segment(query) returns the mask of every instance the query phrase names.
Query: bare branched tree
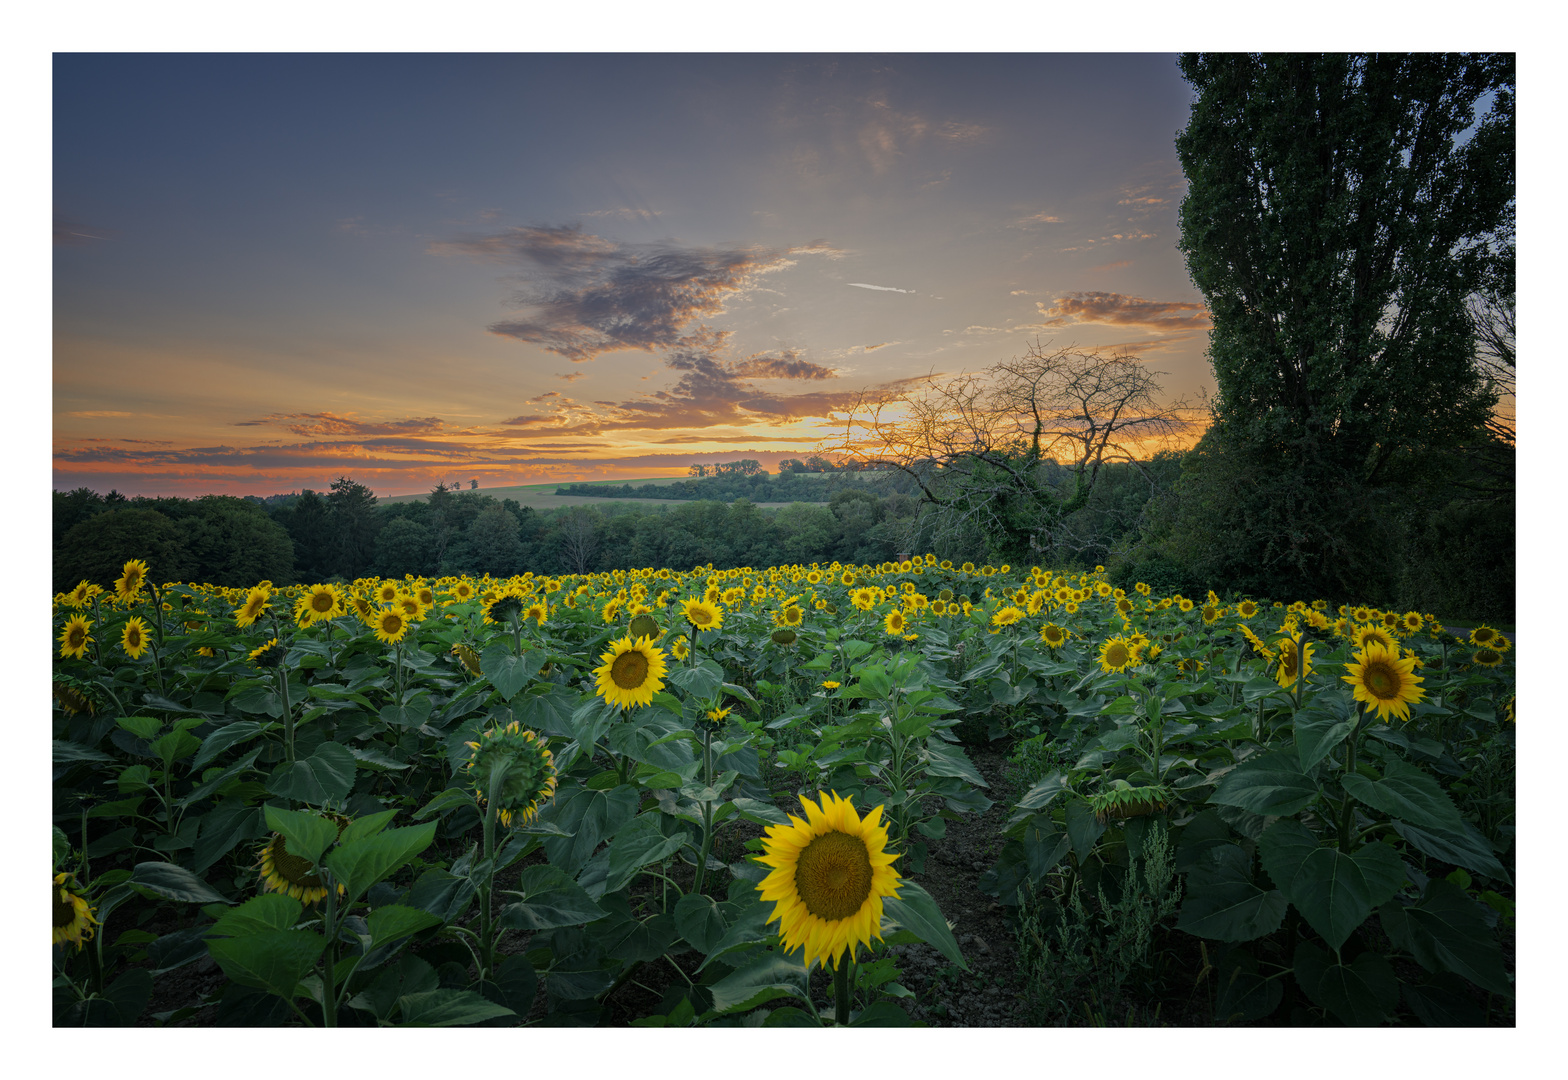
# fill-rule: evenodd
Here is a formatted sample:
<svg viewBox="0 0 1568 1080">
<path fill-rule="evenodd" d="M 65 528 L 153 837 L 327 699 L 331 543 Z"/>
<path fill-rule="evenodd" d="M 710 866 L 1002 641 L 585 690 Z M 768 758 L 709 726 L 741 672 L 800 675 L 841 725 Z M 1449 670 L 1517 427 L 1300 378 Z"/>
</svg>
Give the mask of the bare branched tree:
<svg viewBox="0 0 1568 1080">
<path fill-rule="evenodd" d="M 1155 448 L 1197 428 L 1199 411 L 1181 402 L 1162 404 L 1157 372 L 1148 370 L 1134 355 L 1071 347 L 1050 351 L 1037 341 L 1024 354 L 980 372 L 932 378 L 913 391 L 863 394 L 845 416 L 843 433 L 826 449 L 867 464 L 901 470 L 920 486 L 923 521 L 933 542 L 962 535 L 982 535 L 997 552 L 1025 556 L 1049 549 L 1065 517 L 1085 506 L 1105 464 L 1120 461 L 1137 466 Z"/>
<path fill-rule="evenodd" d="M 585 574 L 591 571 L 598 546 L 594 515 L 584 506 L 573 506 L 563 517 L 559 525 L 561 558 L 571 573 Z"/>
</svg>

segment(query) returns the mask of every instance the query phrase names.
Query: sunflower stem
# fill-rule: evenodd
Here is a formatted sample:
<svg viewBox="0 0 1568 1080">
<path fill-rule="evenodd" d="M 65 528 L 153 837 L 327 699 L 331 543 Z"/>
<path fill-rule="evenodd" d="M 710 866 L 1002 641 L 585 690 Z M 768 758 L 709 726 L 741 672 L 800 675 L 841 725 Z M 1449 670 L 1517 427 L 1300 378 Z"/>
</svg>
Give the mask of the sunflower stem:
<svg viewBox="0 0 1568 1080">
<path fill-rule="evenodd" d="M 834 969 L 835 1007 L 835 1022 L 837 1026 L 848 1026 L 851 998 L 850 992 L 856 945 L 851 943 L 848 953 Z"/>
<path fill-rule="evenodd" d="M 323 929 L 326 936 L 325 962 L 323 976 L 323 993 L 322 998 L 323 1026 L 331 1028 L 337 1026 L 337 998 L 335 982 L 337 924 L 337 884 L 330 873 L 323 868 L 319 872 L 326 889 L 323 918 Z"/>
<path fill-rule="evenodd" d="M 295 763 L 295 727 L 291 704 L 289 699 L 287 669 L 281 664 L 276 670 L 282 707 L 286 761 L 290 764 Z"/>
</svg>

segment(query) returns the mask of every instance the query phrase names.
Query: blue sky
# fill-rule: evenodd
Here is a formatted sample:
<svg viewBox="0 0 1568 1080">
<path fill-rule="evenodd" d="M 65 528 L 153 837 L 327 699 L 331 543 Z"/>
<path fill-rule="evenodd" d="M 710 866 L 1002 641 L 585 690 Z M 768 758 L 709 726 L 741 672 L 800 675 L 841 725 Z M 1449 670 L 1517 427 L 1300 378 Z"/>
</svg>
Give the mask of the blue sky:
<svg viewBox="0 0 1568 1080">
<path fill-rule="evenodd" d="M 1192 395 L 1205 383 L 1204 314 L 1175 246 L 1182 179 L 1172 146 L 1191 99 L 1171 54 L 57 55 L 54 61 L 54 486 L 181 494 L 288 491 L 350 473 L 386 495 L 429 489 L 439 478 L 501 483 L 669 473 L 694 461 L 757 453 L 766 464 L 811 451 L 855 392 L 990 365 L 1042 342 L 1131 348 L 1162 373 L 1170 396 Z"/>
</svg>

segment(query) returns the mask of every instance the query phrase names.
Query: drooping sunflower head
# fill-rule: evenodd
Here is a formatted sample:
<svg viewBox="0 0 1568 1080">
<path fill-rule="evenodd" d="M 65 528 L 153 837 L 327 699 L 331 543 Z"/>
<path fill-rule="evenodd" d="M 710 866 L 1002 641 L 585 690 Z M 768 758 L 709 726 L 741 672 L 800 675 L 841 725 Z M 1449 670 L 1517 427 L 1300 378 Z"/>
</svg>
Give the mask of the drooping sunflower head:
<svg viewBox="0 0 1568 1080">
<path fill-rule="evenodd" d="M 651 639 L 626 637 L 612 642 L 609 651 L 601 654 L 602 666 L 593 670 L 597 680 L 596 693 L 612 705 L 623 708 L 646 706 L 651 703 L 654 695 L 663 689 L 666 666 L 663 652 L 652 644 Z"/>
<path fill-rule="evenodd" d="M 877 806 L 861 820 L 850 801 L 819 791 L 818 801 L 802 799 L 805 821 L 791 814 L 789 825 L 769 825 L 763 840 L 764 853 L 755 860 L 772 870 L 757 887 L 762 900 L 775 904 L 768 922 L 776 921 L 785 951 L 803 950 L 805 965 L 831 962 L 836 969 L 845 953 L 880 936 L 884 897 L 897 897 L 900 877 L 892 865 L 898 856 L 887 852 L 887 828 L 881 821 L 883 806 Z"/>
<path fill-rule="evenodd" d="M 1501 652 L 1492 647 L 1480 647 L 1475 650 L 1471 657 L 1472 663 L 1484 667 L 1497 667 L 1502 663 L 1503 657 Z"/>
<path fill-rule="evenodd" d="M 82 617 L 73 615 L 66 622 L 60 635 L 60 657 L 82 658 L 93 639 L 89 633 L 93 622 Z"/>
<path fill-rule="evenodd" d="M 486 730 L 477 741 L 466 744 L 473 750 L 466 767 L 481 803 L 493 797 L 501 824 L 530 824 L 543 806 L 553 797 L 557 787 L 557 771 L 553 756 L 542 738 L 513 721 L 509 725 Z M 498 793 L 487 794 L 484 788 L 502 758 L 505 764 Z"/>
<path fill-rule="evenodd" d="M 147 563 L 140 559 L 132 559 L 123 564 L 122 575 L 115 583 L 116 596 L 123 601 L 134 601 L 145 584 L 149 570 Z"/>
<path fill-rule="evenodd" d="M 1386 721 L 1391 715 L 1405 721 L 1410 718 L 1409 705 L 1421 700 L 1425 692 L 1419 685 L 1423 679 L 1413 673 L 1417 659 L 1413 654 L 1402 658 L 1397 647 L 1391 649 L 1374 643 L 1364 646 L 1346 666 L 1347 674 L 1340 677 L 1352 687 L 1354 699 L 1371 707 L 1379 718 Z"/>
<path fill-rule="evenodd" d="M 149 646 L 148 628 L 146 623 L 138 616 L 132 616 L 127 620 L 122 629 L 122 648 L 133 659 L 138 659 Z"/>
<path fill-rule="evenodd" d="M 458 642 L 453 645 L 451 652 L 469 672 L 475 675 L 482 675 L 481 659 L 479 655 L 469 644 Z"/>
<path fill-rule="evenodd" d="M 1065 629 L 1052 623 L 1048 623 L 1040 629 L 1039 639 L 1052 649 L 1058 648 L 1066 642 L 1068 634 Z"/>
<path fill-rule="evenodd" d="M 798 637 L 795 631 L 786 627 L 782 627 L 771 632 L 770 639 L 773 643 L 782 646 L 787 646 L 792 645 L 797 641 Z"/>
<path fill-rule="evenodd" d="M 260 888 L 264 891 L 276 892 L 292 897 L 308 907 L 326 898 L 327 892 L 324 881 L 313 872 L 314 868 L 309 861 L 288 851 L 285 839 L 281 834 L 274 833 L 260 851 L 257 865 Z M 320 815 L 336 824 L 339 837 L 349 822 L 348 818 L 333 814 L 324 813 Z M 346 893 L 345 884 L 338 882 L 339 895 Z"/>
<path fill-rule="evenodd" d="M 61 873 L 54 876 L 52 890 L 52 945 L 74 944 L 79 951 L 84 945 L 85 941 L 92 938 L 97 921 L 94 917 L 95 911 L 84 896 L 76 892 L 74 881 L 69 873 Z"/>
</svg>

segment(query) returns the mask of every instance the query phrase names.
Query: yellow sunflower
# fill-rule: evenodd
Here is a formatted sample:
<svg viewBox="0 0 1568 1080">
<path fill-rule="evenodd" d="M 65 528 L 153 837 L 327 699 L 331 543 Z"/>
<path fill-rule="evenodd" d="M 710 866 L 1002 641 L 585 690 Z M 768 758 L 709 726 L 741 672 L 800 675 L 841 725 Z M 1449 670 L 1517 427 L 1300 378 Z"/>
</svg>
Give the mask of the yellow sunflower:
<svg viewBox="0 0 1568 1080">
<path fill-rule="evenodd" d="M 905 624 L 902 610 L 894 609 L 884 618 L 884 631 L 890 635 L 900 635 L 904 634 Z"/>
<path fill-rule="evenodd" d="M 133 659 L 138 659 L 149 646 L 148 628 L 145 622 L 138 616 L 132 616 L 126 622 L 122 630 L 122 648 Z"/>
<path fill-rule="evenodd" d="M 455 586 L 452 591 L 452 595 L 457 601 L 461 602 L 469 600 L 476 594 L 473 585 L 466 580 L 461 580 Z"/>
<path fill-rule="evenodd" d="M 52 945 L 72 943 L 80 950 L 84 945 L 85 940 L 92 938 L 97 921 L 93 918 L 95 910 L 84 897 L 67 885 L 71 875 L 66 872 L 54 876 L 52 891 L 53 921 Z"/>
<path fill-rule="evenodd" d="M 898 855 L 887 853 L 887 827 L 881 823 L 883 807 L 878 805 L 861 820 L 850 801 L 819 791 L 819 803 L 802 799 L 805 820 L 790 814 L 791 825 L 769 825 L 763 840 L 764 853 L 755 859 L 772 871 L 757 887 L 762 900 L 775 903 L 768 922 L 776 921 L 785 951 L 804 950 L 804 964 L 831 962 L 836 970 L 843 954 L 880 936 L 884 897 L 897 897 L 900 876 L 892 865 Z"/>
<path fill-rule="evenodd" d="M 683 611 L 688 623 L 699 630 L 717 629 L 722 626 L 723 618 L 722 609 L 718 604 L 704 600 L 693 598 L 682 600 Z"/>
<path fill-rule="evenodd" d="M 344 600 L 337 587 L 331 584 L 317 584 L 302 593 L 296 602 L 295 613 L 296 624 L 303 629 L 321 622 L 325 622 L 344 614 Z"/>
<path fill-rule="evenodd" d="M 1403 628 L 1409 633 L 1418 633 L 1424 628 L 1425 622 L 1423 615 L 1417 611 L 1412 610 L 1406 612 L 1402 617 Z"/>
<path fill-rule="evenodd" d="M 869 611 L 880 601 L 881 595 L 879 590 L 869 587 L 861 587 L 853 591 L 849 597 L 852 604 L 858 609 L 864 611 Z"/>
<path fill-rule="evenodd" d="M 1500 665 L 1503 659 L 1501 652 L 1491 647 L 1480 647 L 1475 650 L 1471 658 L 1473 663 L 1479 666 L 1491 668 Z"/>
<path fill-rule="evenodd" d="M 403 611 L 398 608 L 386 608 L 375 614 L 372 627 L 375 637 L 386 645 L 394 645 L 401 641 L 407 633 L 410 626 L 410 621 Z"/>
<path fill-rule="evenodd" d="M 287 851 L 286 843 L 283 835 L 274 833 L 268 843 L 261 849 L 257 865 L 259 869 L 259 883 L 262 890 L 283 893 L 309 906 L 325 898 L 328 893 L 321 878 L 310 871 L 314 868 L 309 861 Z M 348 819 L 336 820 L 339 836 Z M 341 881 L 338 885 L 339 896 L 347 891 Z"/>
<path fill-rule="evenodd" d="M 1052 623 L 1048 623 L 1040 629 L 1039 639 L 1052 649 L 1060 647 L 1068 639 L 1068 634 L 1065 629 Z"/>
<path fill-rule="evenodd" d="M 1397 653 L 1398 649 L 1398 643 L 1393 637 L 1381 627 L 1373 624 L 1354 626 L 1350 632 L 1350 639 L 1357 649 L 1364 649 L 1373 645 Z"/>
<path fill-rule="evenodd" d="M 376 588 L 376 599 L 383 604 L 391 604 L 396 598 L 400 589 L 396 582 L 389 580 L 383 580 Z"/>
<path fill-rule="evenodd" d="M 90 601 L 93 594 L 93 585 L 84 578 L 71 592 L 65 595 L 64 602 L 73 609 L 80 610 Z"/>
<path fill-rule="evenodd" d="M 67 620 L 60 637 L 60 656 L 81 659 L 93 640 L 89 633 L 93 622 L 79 616 L 72 616 Z"/>
<path fill-rule="evenodd" d="M 1012 625 L 1025 617 L 1024 611 L 1012 605 L 1002 606 L 992 617 L 991 625 L 995 627 L 1003 627 Z"/>
<path fill-rule="evenodd" d="M 1296 640 L 1287 637 L 1276 641 L 1278 651 L 1279 665 L 1275 681 L 1282 687 L 1287 689 L 1295 685 L 1298 678 L 1303 678 L 1312 672 L 1312 655 L 1315 645 L 1309 642 L 1302 646 L 1299 664 Z"/>
<path fill-rule="evenodd" d="M 115 583 L 116 596 L 123 601 L 134 601 L 145 583 L 149 568 L 144 560 L 132 559 L 123 564 L 122 575 Z"/>
<path fill-rule="evenodd" d="M 1352 686 L 1354 699 L 1372 707 L 1380 719 L 1387 720 L 1391 714 L 1404 721 L 1410 718 L 1409 705 L 1421 700 L 1425 693 L 1419 686 L 1423 678 L 1412 673 L 1417 659 L 1412 655 L 1401 659 L 1397 649 L 1389 649 L 1377 644 L 1370 644 L 1358 651 L 1352 662 L 1345 665 L 1348 674 L 1340 678 Z"/>
<path fill-rule="evenodd" d="M 803 619 L 803 610 L 797 605 L 792 604 L 785 607 L 781 613 L 784 624 L 792 627 L 800 625 Z"/>
<path fill-rule="evenodd" d="M 597 680 L 596 693 L 614 706 L 628 708 L 649 705 L 656 693 L 663 689 L 666 666 L 663 652 L 652 644 L 651 639 L 626 637 L 612 642 L 610 650 L 601 655 L 602 666 L 593 670 Z"/>
<path fill-rule="evenodd" d="M 1241 619 L 1246 620 L 1253 618 L 1258 614 L 1259 609 L 1257 604 L 1248 598 L 1238 603 L 1236 609 L 1236 613 Z"/>
<path fill-rule="evenodd" d="M 548 619 L 548 604 L 542 600 L 537 600 L 524 608 L 521 618 L 523 622 L 533 619 L 538 626 Z"/>
<path fill-rule="evenodd" d="M 545 742 L 532 731 L 522 729 L 516 720 L 505 726 L 486 730 L 477 742 L 466 743 L 474 751 L 466 766 L 482 804 L 489 798 L 482 786 L 492 774 L 493 765 L 498 758 L 506 757 L 509 763 L 496 798 L 497 816 L 503 825 L 510 826 L 515 818 L 522 825 L 531 824 L 542 806 L 554 796 L 557 788 L 557 771 L 553 756 Z"/>
<path fill-rule="evenodd" d="M 1136 650 L 1132 644 L 1121 636 L 1113 636 L 1101 645 L 1099 660 L 1103 672 L 1124 672 L 1136 662 Z"/>
<path fill-rule="evenodd" d="M 673 658 L 678 661 L 684 661 L 689 654 L 689 646 L 685 637 L 681 637 L 674 640 L 671 646 L 670 652 Z"/>
<path fill-rule="evenodd" d="M 1472 630 L 1469 636 L 1469 643 L 1476 646 L 1482 646 L 1489 645 L 1498 632 L 1494 629 L 1483 624 Z"/>
</svg>

